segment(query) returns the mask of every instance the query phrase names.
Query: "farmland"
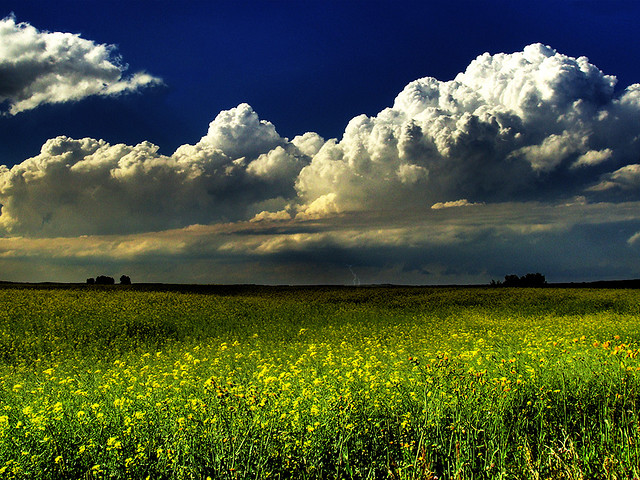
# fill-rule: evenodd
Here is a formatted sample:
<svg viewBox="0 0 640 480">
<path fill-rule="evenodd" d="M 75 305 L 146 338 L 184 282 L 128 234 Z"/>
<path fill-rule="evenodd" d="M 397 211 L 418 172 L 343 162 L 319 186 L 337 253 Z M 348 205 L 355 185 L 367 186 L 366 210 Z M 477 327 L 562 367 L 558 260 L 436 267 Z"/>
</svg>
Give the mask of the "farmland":
<svg viewBox="0 0 640 480">
<path fill-rule="evenodd" d="M 295 478 L 316 479 L 517 479 L 640 478 L 640 290 L 429 288 L 293 288 L 243 287 L 214 290 L 79 286 L 64 288 L 0 287 L 0 478 L 17 479 L 108 478 L 197 479 Z"/>
</svg>

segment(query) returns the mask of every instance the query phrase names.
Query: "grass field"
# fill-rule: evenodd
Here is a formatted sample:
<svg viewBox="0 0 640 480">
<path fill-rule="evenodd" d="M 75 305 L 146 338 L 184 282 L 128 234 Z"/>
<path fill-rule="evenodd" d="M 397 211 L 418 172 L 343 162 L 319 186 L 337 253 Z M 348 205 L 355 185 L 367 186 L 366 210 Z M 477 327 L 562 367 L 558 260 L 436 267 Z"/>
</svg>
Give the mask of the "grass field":
<svg viewBox="0 0 640 480">
<path fill-rule="evenodd" d="M 640 477 L 640 290 L 372 288 L 231 288 L 208 291 L 155 290 L 135 287 L 1 288 L 0 298 L 0 478 L 39 479 L 69 478 L 232 479 L 264 478 L 325 479 L 616 479 Z"/>
</svg>

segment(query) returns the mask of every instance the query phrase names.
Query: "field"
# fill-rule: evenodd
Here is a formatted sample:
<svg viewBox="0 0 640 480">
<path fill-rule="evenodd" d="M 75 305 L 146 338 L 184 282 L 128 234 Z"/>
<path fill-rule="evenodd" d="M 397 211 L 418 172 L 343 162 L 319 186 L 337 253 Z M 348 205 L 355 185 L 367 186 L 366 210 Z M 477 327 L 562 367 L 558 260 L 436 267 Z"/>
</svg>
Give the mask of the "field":
<svg viewBox="0 0 640 480">
<path fill-rule="evenodd" d="M 0 288 L 0 479 L 111 479 L 285 479 L 632 479 L 640 476 L 640 290 L 381 288 L 283 288 L 153 289 L 134 287 Z"/>
</svg>

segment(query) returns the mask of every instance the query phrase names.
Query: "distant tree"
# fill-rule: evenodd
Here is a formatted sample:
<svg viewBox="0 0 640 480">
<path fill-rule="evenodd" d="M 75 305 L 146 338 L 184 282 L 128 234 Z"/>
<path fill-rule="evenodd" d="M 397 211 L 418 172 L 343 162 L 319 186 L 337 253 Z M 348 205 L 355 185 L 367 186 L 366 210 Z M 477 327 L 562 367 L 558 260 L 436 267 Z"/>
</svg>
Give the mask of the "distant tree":
<svg viewBox="0 0 640 480">
<path fill-rule="evenodd" d="M 95 279 L 91 277 L 92 278 L 87 278 L 86 283 L 89 285 L 94 285 L 95 283 Z"/>
<path fill-rule="evenodd" d="M 102 285 L 114 285 L 115 281 L 113 277 L 105 276 L 101 275 L 96 278 L 95 283 L 95 284 Z"/>
<path fill-rule="evenodd" d="M 506 275 L 504 280 L 505 281 L 501 284 L 506 287 L 516 287 L 521 286 L 520 282 L 520 278 L 516 275 Z"/>
<path fill-rule="evenodd" d="M 540 287 L 546 285 L 546 280 L 545 276 L 539 273 L 527 273 L 526 275 L 520 278 L 522 286 L 533 287 Z"/>
<path fill-rule="evenodd" d="M 539 273 L 527 273 L 526 275 L 519 277 L 516 275 L 506 275 L 504 281 L 501 285 L 505 287 L 541 287 L 546 285 L 546 280 L 545 276 Z M 500 285 L 499 283 L 494 285 Z M 492 286 L 494 284 L 492 281 Z"/>
<path fill-rule="evenodd" d="M 126 275 L 122 275 L 120 278 L 120 284 L 125 285 L 131 285 L 131 281 L 130 277 Z"/>
</svg>

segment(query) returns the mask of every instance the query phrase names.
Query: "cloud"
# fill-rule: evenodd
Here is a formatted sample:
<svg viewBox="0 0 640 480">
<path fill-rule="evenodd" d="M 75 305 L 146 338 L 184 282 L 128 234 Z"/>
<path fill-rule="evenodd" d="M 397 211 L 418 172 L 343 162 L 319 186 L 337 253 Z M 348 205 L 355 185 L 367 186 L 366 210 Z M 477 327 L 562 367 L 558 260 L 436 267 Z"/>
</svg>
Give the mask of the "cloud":
<svg viewBox="0 0 640 480">
<path fill-rule="evenodd" d="M 284 141 L 277 133 L 273 124 L 264 120 L 260 120 L 258 116 L 248 104 L 244 103 L 232 109 L 220 112 L 214 120 L 210 123 L 207 135 L 203 137 L 196 147 L 219 149 L 229 157 L 234 159 L 242 157 L 254 158 L 261 154 L 269 151 L 277 146 L 283 145 Z"/>
<path fill-rule="evenodd" d="M 583 195 L 603 202 L 606 192 L 615 188 L 634 189 L 638 182 L 634 171 L 640 149 L 640 85 L 632 85 L 618 94 L 614 93 L 615 77 L 604 74 L 584 57 L 572 58 L 537 43 L 512 54 L 481 55 L 453 80 L 444 82 L 428 77 L 409 83 L 396 98 L 393 105 L 372 118 L 363 114 L 350 120 L 341 139 L 325 140 L 311 131 L 291 140 L 281 137 L 273 124 L 260 118 L 247 103 L 219 113 L 197 144 L 180 146 L 171 156 L 159 155 L 157 146 L 146 142 L 133 146 L 111 145 L 101 140 L 60 137 L 47 141 L 39 155 L 0 173 L 1 227 L 13 234 L 64 235 L 136 232 L 182 227 L 191 224 L 268 218 L 281 212 L 301 220 L 361 211 L 427 211 L 434 206 L 461 206 L 461 198 L 469 204 L 532 200 L 554 201 Z M 28 25 L 17 26 L 11 17 L 5 21 L 12 29 L 46 37 Z M 84 46 L 87 41 L 65 34 L 65 38 Z"/>
<path fill-rule="evenodd" d="M 597 150 L 590 150 L 580 156 L 576 161 L 571 167 L 572 168 L 586 167 L 598 165 L 611 159 L 613 152 L 609 147 L 605 149 L 596 151 Z"/>
<path fill-rule="evenodd" d="M 211 123 L 207 134 L 196 144 L 180 146 L 172 156 L 160 155 L 157 146 L 147 142 L 132 146 L 122 144 L 112 145 L 104 141 L 87 138 L 77 140 L 62 136 L 49 140 L 43 145 L 40 154 L 13 167 L 0 169 L 0 228 L 15 235 L 47 236 L 143 232 L 182 227 L 192 224 L 245 220 L 267 209 L 282 208 L 295 196 L 294 179 L 310 159 L 291 142 L 279 136 L 271 123 L 260 120 L 255 112 L 245 103 L 220 113 Z"/>
<path fill-rule="evenodd" d="M 458 207 L 465 207 L 479 205 L 481 204 L 475 204 L 470 202 L 466 199 L 460 199 L 460 200 L 445 202 L 439 202 L 432 205 L 431 208 L 436 210 L 438 209 Z"/>
<path fill-rule="evenodd" d="M 605 168 L 618 167 L 636 161 L 640 152 L 640 85 L 632 85 L 618 95 L 614 90 L 616 78 L 602 72 L 584 57 L 574 58 L 561 54 L 547 46 L 535 44 L 512 54 L 481 55 L 453 80 L 445 82 L 429 77 L 410 82 L 396 98 L 393 105 L 374 117 L 358 116 L 350 122 L 341 141 L 325 145 L 301 173 L 296 184 L 300 195 L 308 204 L 329 193 L 337 195 L 334 201 L 340 210 L 358 210 L 370 208 L 415 208 L 466 197 L 470 202 L 572 196 L 585 193 Z M 575 173 L 567 172 L 573 166 Z"/>
<path fill-rule="evenodd" d="M 632 190 L 637 191 L 640 186 L 640 164 L 629 164 L 613 172 L 604 175 L 601 182 L 589 188 L 592 191 L 604 191 L 612 189 Z"/>
<path fill-rule="evenodd" d="M 27 23 L 16 23 L 16 18 L 12 15 L 0 20 L 0 104 L 5 104 L 8 108 L 8 113 L 12 115 L 36 108 L 40 105 L 80 100 L 91 95 L 109 96 L 135 91 L 150 85 L 162 83 L 160 79 L 144 72 L 138 72 L 128 77 L 123 76 L 126 68 L 113 45 L 100 44 L 81 38 L 78 34 L 40 31 Z"/>
<path fill-rule="evenodd" d="M 193 226 L 159 232 L 43 238 L 23 237 L 0 238 L 0 264 L 4 267 L 21 260 L 22 271 L 38 272 L 46 264 L 52 271 L 59 271 L 62 265 L 74 272 L 76 282 L 110 267 L 114 274 L 125 271 L 134 274 L 134 281 L 179 281 L 283 283 L 352 283 L 346 265 L 351 265 L 365 284 L 392 280 L 400 283 L 485 282 L 513 270 L 522 271 L 537 267 L 556 276 L 577 269 L 584 275 L 604 262 L 622 271 L 623 267 L 640 269 L 635 255 L 629 260 L 628 239 L 640 226 L 637 214 L 639 203 L 566 205 L 527 202 L 484 205 L 459 209 L 453 217 L 446 208 L 412 213 L 399 217 L 391 213 L 348 214 L 325 219 L 262 218 L 256 222 L 235 222 Z M 606 241 L 609 248 L 602 250 L 600 245 L 593 246 L 594 232 Z M 78 264 L 92 267 L 86 274 L 76 269 Z M 49 279 L 74 278 L 60 275 Z"/>
<path fill-rule="evenodd" d="M 102 140 L 59 137 L 47 141 L 38 155 L 10 168 L 0 166 L 0 227 L 5 237 L 0 243 L 0 258 L 78 258 L 88 262 L 152 262 L 161 259 L 198 265 L 200 278 L 223 282 L 244 277 L 232 271 L 231 265 L 247 265 L 245 281 L 272 283 L 278 274 L 286 281 L 327 282 L 343 273 L 347 284 L 353 278 L 344 265 L 353 265 L 359 276 L 386 282 L 383 275 L 397 275 L 393 281 L 432 283 L 454 278 L 477 279 L 513 268 L 553 271 L 568 278 L 611 266 L 613 272 L 640 272 L 640 263 L 627 260 L 639 232 L 640 166 L 640 83 L 615 91 L 616 80 L 583 58 L 570 57 L 538 43 L 519 52 L 479 55 L 456 79 L 444 82 L 428 76 L 410 83 L 398 95 L 392 105 L 373 116 L 359 115 L 349 122 L 341 139 L 326 140 L 311 131 L 290 140 L 279 135 L 275 127 L 245 103 L 218 113 L 198 143 L 179 146 L 172 155 L 160 155 L 158 147 L 146 141 L 136 145 L 110 144 Z M 208 259 L 222 277 L 213 279 Z M 596 246 L 598 238 L 611 243 Z"/>
<path fill-rule="evenodd" d="M 552 134 L 543 140 L 541 144 L 523 147 L 511 153 L 512 157 L 523 156 L 535 171 L 542 171 L 544 172 L 553 170 L 567 158 L 584 149 L 584 143 L 585 139 L 582 135 L 575 132 L 564 131 L 561 135 Z M 583 158 L 586 154 L 579 157 Z"/>
</svg>

